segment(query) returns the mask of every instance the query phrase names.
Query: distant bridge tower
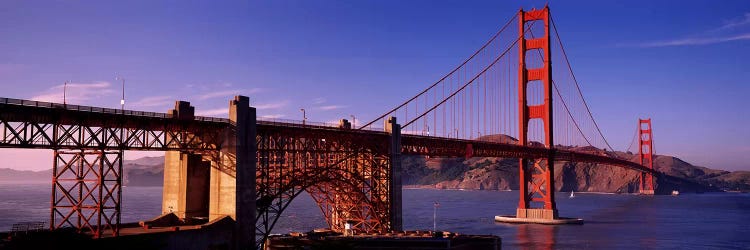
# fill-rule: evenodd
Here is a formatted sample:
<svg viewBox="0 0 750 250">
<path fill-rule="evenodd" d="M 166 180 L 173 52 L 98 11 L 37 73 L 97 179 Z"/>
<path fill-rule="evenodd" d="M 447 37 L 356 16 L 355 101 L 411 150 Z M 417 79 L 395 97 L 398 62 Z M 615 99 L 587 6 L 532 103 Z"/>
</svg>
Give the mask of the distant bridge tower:
<svg viewBox="0 0 750 250">
<path fill-rule="evenodd" d="M 653 142 L 651 118 L 648 119 L 639 119 L 638 129 L 639 133 L 639 154 L 640 164 L 648 168 L 653 170 Z M 643 172 L 642 171 L 640 181 L 640 192 L 643 194 L 654 195 L 654 187 L 653 176 L 651 173 Z"/>
<path fill-rule="evenodd" d="M 552 76 L 551 71 L 550 30 L 549 7 L 538 10 L 533 9 L 529 12 L 519 11 L 519 31 L 520 35 L 519 52 L 519 129 L 519 143 L 524 146 L 529 145 L 528 132 L 529 122 L 533 119 L 541 119 L 544 127 L 544 145 L 550 149 L 554 146 L 553 139 Z M 519 167 L 520 171 L 519 193 L 520 191 L 519 203 L 516 217 L 520 219 L 525 218 L 537 220 L 553 220 L 559 218 L 554 197 L 554 151 L 550 151 L 546 159 L 534 159 L 530 169 L 530 159 L 520 159 Z M 529 83 L 537 80 L 543 85 L 544 93 L 544 103 L 530 106 L 527 100 L 527 91 Z M 524 38 L 527 32 L 526 23 L 532 21 L 542 21 L 544 25 L 544 34 L 541 38 L 529 39 Z M 526 56 L 528 50 L 541 50 L 543 57 L 543 66 L 539 68 L 527 69 Z"/>
</svg>

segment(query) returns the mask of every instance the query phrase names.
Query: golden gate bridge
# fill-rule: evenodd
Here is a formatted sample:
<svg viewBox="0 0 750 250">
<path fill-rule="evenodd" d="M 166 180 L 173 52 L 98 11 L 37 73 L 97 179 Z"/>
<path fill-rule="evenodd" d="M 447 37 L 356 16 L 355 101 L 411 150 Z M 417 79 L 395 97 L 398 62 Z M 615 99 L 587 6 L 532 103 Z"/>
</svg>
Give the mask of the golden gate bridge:
<svg viewBox="0 0 750 250">
<path fill-rule="evenodd" d="M 420 92 L 374 119 L 355 128 L 344 118 L 336 125 L 294 121 L 258 119 L 248 97 L 238 96 L 229 103 L 229 119 L 194 116 L 194 109 L 188 102 L 180 101 L 167 113 L 147 112 L 0 98 L 0 148 L 40 148 L 54 150 L 50 222 L 50 229 L 71 228 L 100 237 L 121 235 L 126 229 L 120 221 L 122 184 L 122 155 L 125 150 L 166 151 L 162 217 L 141 224 L 144 229 L 158 226 L 170 216 L 183 220 L 205 216 L 208 224 L 230 220 L 236 235 L 232 240 L 237 247 L 261 246 L 284 210 L 297 195 L 307 192 L 314 198 L 332 231 L 343 232 L 345 228 L 368 233 L 384 233 L 402 230 L 401 191 L 401 159 L 403 155 L 420 155 L 434 157 L 499 157 L 519 159 L 519 199 L 516 216 L 495 217 L 500 221 L 554 224 L 580 221 L 559 216 L 554 197 L 554 162 L 587 162 L 626 168 L 642 173 L 639 190 L 643 194 L 654 194 L 654 176 L 661 176 L 653 168 L 652 129 L 650 119 L 638 122 L 638 162 L 620 158 L 602 133 L 585 100 L 548 7 L 520 12 L 501 27 L 486 43 L 450 72 Z M 507 136 L 501 141 L 490 140 L 495 135 Z"/>
</svg>

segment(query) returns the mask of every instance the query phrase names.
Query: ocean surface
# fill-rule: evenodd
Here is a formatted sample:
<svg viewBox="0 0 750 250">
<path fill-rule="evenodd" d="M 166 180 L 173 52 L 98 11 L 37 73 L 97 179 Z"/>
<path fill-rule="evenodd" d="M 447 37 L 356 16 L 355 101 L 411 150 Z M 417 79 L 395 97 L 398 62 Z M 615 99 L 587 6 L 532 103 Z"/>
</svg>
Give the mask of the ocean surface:
<svg viewBox="0 0 750 250">
<path fill-rule="evenodd" d="M 558 207 L 561 216 L 583 218 L 586 224 L 557 226 L 504 224 L 493 222 L 494 215 L 514 214 L 518 196 L 516 192 L 405 189 L 403 193 L 404 229 L 433 229 L 433 204 L 436 200 L 440 205 L 437 211 L 437 229 L 468 234 L 491 234 L 501 236 L 504 249 L 750 249 L 750 194 L 729 193 L 711 194 L 684 194 L 677 196 L 651 196 L 578 193 L 571 199 L 567 193 L 558 193 Z M 0 231 L 7 231 L 16 222 L 49 221 L 50 184 L 0 183 Z M 285 210 L 273 233 L 286 233 L 290 231 L 305 231 L 326 226 L 322 214 L 309 195 L 302 194 Z M 123 192 L 123 223 L 153 218 L 160 213 L 162 187 L 124 187 Z"/>
</svg>

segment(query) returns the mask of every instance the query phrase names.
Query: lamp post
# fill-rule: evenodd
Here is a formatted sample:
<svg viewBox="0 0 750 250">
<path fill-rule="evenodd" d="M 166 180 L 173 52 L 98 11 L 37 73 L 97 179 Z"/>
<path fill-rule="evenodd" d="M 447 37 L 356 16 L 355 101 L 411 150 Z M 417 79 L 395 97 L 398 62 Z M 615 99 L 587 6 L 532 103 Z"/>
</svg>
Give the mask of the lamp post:
<svg viewBox="0 0 750 250">
<path fill-rule="evenodd" d="M 121 106 L 121 110 L 124 111 L 125 97 L 125 80 L 124 78 L 120 76 L 116 76 L 115 79 L 116 80 L 121 80 L 122 84 L 122 97 L 120 102 Z"/>
<path fill-rule="evenodd" d="M 433 205 L 434 205 L 433 218 L 433 232 L 436 232 L 436 219 L 437 209 L 440 205 L 439 202 L 435 201 Z"/>
<path fill-rule="evenodd" d="M 65 107 L 67 103 L 66 100 L 66 93 L 68 81 L 65 81 L 64 84 L 64 96 L 63 96 L 64 98 L 63 99 Z"/>
<path fill-rule="evenodd" d="M 352 129 L 355 129 L 356 127 L 356 117 L 354 115 L 350 115 L 350 116 L 352 119 Z"/>
<path fill-rule="evenodd" d="M 303 125 L 306 125 L 306 119 L 307 121 L 306 112 L 304 108 L 300 108 L 300 110 L 303 114 Z"/>
</svg>

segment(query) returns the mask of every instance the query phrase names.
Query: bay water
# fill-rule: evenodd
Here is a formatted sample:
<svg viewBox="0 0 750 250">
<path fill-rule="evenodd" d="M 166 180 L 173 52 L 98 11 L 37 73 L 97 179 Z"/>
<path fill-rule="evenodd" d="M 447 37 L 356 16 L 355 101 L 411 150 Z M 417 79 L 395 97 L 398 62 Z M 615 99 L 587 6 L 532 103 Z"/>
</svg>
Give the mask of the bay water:
<svg viewBox="0 0 750 250">
<path fill-rule="evenodd" d="M 620 194 L 578 193 L 572 198 L 566 193 L 557 193 L 557 205 L 561 216 L 581 218 L 585 221 L 583 225 L 567 225 L 555 226 L 524 224 L 507 224 L 494 222 L 494 215 L 514 215 L 518 200 L 517 191 L 442 190 L 428 189 L 405 189 L 403 193 L 404 228 L 410 230 L 420 229 L 431 230 L 433 226 L 434 203 L 438 202 L 436 225 L 438 230 L 470 234 L 490 234 L 502 237 L 503 249 L 750 249 L 750 194 L 732 193 L 682 194 L 678 196 L 651 196 Z M 0 231 L 9 231 L 13 223 L 35 221 L 49 221 L 50 184 L 0 183 Z M 309 195 L 303 193 L 294 200 L 282 215 L 272 233 L 304 232 L 327 226 L 322 213 Z M 123 187 L 122 222 L 131 222 L 150 219 L 160 214 L 161 208 L 162 187 Z"/>
</svg>

